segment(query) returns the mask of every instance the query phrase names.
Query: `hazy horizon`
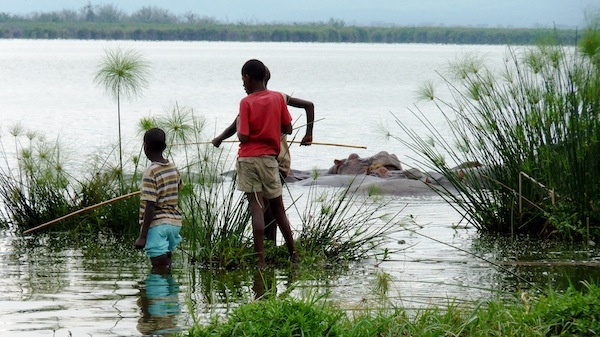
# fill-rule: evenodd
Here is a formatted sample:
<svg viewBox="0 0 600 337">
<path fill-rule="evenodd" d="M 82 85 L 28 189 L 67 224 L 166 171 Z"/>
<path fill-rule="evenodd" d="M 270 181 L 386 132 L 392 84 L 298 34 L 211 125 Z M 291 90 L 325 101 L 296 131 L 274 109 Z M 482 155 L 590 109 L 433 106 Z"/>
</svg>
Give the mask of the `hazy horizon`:
<svg viewBox="0 0 600 337">
<path fill-rule="evenodd" d="M 151 6 L 169 10 L 173 14 L 179 15 L 191 12 L 200 16 L 213 18 L 221 22 L 236 23 L 240 22 L 253 23 L 297 23 L 324 22 L 330 19 L 342 20 L 348 25 L 457 26 L 524 28 L 550 27 L 567 28 L 583 28 L 586 24 L 586 14 L 597 13 L 600 6 L 600 2 L 596 0 L 529 0 L 525 1 L 513 0 L 496 1 L 480 0 L 402 0 L 380 0 L 376 1 L 346 0 L 340 6 L 340 1 L 322 0 L 304 0 L 301 7 L 293 3 L 271 0 L 260 0 L 250 1 L 234 0 L 225 2 L 200 0 L 129 0 L 122 2 L 111 0 L 24 0 L 18 1 L 0 0 L 0 12 L 23 15 L 35 12 L 44 12 L 59 11 L 64 9 L 79 10 L 89 3 L 96 5 L 112 4 L 117 8 L 127 13 L 132 13 L 144 7 Z"/>
</svg>

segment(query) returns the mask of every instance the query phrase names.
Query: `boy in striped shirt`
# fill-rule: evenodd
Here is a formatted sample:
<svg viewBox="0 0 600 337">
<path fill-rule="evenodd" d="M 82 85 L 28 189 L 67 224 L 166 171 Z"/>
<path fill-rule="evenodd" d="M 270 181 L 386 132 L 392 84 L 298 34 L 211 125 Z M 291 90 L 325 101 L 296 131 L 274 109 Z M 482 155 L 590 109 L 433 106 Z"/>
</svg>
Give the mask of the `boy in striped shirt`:
<svg viewBox="0 0 600 337">
<path fill-rule="evenodd" d="M 171 253 L 181 241 L 180 231 L 182 224 L 182 216 L 178 206 L 178 196 L 182 183 L 179 173 L 175 165 L 163 157 L 163 152 L 166 147 L 166 136 L 164 130 L 157 128 L 153 128 L 144 133 L 144 153 L 152 164 L 143 172 L 140 201 L 140 234 L 134 245 L 138 249 L 144 249 L 150 260 L 154 270 L 169 270 L 171 266 Z"/>
</svg>

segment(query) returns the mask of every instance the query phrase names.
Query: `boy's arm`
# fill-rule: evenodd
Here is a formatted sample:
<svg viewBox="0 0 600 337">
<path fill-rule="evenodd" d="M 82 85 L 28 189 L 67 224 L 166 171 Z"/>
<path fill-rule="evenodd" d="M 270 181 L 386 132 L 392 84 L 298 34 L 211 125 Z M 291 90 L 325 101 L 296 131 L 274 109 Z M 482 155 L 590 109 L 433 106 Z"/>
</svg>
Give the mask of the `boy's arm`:
<svg viewBox="0 0 600 337">
<path fill-rule="evenodd" d="M 144 211 L 143 220 L 139 235 L 135 243 L 135 248 L 140 249 L 144 248 L 146 244 L 148 231 L 151 223 L 154 216 L 156 203 L 152 201 L 146 201 L 146 205 Z"/>
<path fill-rule="evenodd" d="M 287 107 L 287 105 L 288 99 L 283 98 L 286 96 L 285 94 L 282 96 L 284 104 L 282 108 L 281 115 L 281 133 L 283 134 L 287 134 L 287 135 L 291 134 L 293 130 L 292 125 L 292 118 Z"/>
<path fill-rule="evenodd" d="M 216 147 L 218 148 L 221 144 L 223 141 L 232 136 L 236 133 L 237 129 L 237 116 L 236 118 L 231 125 L 226 128 L 221 134 L 212 140 L 212 144 Z"/>
<path fill-rule="evenodd" d="M 242 123 L 242 119 L 241 121 L 239 117 L 238 118 L 236 121 L 238 125 L 237 130 L 237 136 L 240 143 L 244 143 L 248 141 L 249 139 L 249 135 L 244 134 L 240 133 L 240 123 Z"/>
<path fill-rule="evenodd" d="M 242 143 L 246 143 L 249 139 L 249 115 L 248 117 L 249 110 L 249 106 L 247 101 L 243 100 L 240 103 L 240 112 L 236 121 L 237 123 L 237 136 L 241 144 Z"/>
<path fill-rule="evenodd" d="M 313 140 L 312 135 L 313 131 L 314 117 L 314 106 L 313 102 L 293 97 L 288 96 L 287 103 L 290 106 L 298 108 L 303 108 L 306 113 L 307 122 L 305 135 L 302 140 L 300 145 L 310 146 Z"/>
</svg>

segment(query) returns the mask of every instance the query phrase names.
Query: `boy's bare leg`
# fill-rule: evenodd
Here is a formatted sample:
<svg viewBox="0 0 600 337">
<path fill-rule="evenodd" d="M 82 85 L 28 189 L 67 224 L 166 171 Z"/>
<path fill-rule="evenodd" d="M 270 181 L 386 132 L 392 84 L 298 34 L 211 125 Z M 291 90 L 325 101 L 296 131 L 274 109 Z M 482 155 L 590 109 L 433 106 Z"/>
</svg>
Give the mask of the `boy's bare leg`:
<svg viewBox="0 0 600 337">
<path fill-rule="evenodd" d="M 151 258 L 150 259 L 154 270 L 154 268 L 161 269 L 170 269 L 171 265 L 171 260 L 168 255 L 169 254 L 164 254 L 159 256 Z"/>
<path fill-rule="evenodd" d="M 265 240 L 271 240 L 276 242 L 277 230 L 278 225 L 273 214 L 269 205 L 268 199 L 265 199 L 265 205 L 266 205 L 264 218 L 265 220 Z M 285 183 L 285 178 L 288 174 L 280 171 L 280 178 L 283 187 Z"/>
<path fill-rule="evenodd" d="M 253 193 L 246 193 L 249 202 L 252 220 L 253 235 L 254 245 L 254 249 L 257 256 L 257 268 L 263 268 L 266 266 L 264 254 L 264 232 L 265 228 L 264 217 L 264 202 L 262 197 L 262 193 L 258 192 Z"/>
<path fill-rule="evenodd" d="M 277 229 L 277 224 L 274 217 L 273 216 L 267 199 L 264 199 L 264 203 L 266 207 L 265 210 L 264 214 L 265 230 L 265 239 L 268 240 L 275 241 L 276 243 Z"/>
<path fill-rule="evenodd" d="M 299 262 L 299 258 L 296 251 L 290 224 L 286 214 L 283 202 L 282 196 L 280 196 L 269 200 L 271 211 L 276 220 L 279 227 L 283 235 L 289 252 L 291 257 L 294 262 Z"/>
</svg>

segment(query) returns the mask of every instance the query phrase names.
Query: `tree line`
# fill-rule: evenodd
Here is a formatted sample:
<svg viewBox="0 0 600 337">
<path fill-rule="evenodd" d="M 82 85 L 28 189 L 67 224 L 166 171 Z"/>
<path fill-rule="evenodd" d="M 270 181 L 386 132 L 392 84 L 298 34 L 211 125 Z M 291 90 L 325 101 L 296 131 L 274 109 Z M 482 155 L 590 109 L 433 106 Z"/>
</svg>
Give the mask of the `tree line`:
<svg viewBox="0 0 600 337">
<path fill-rule="evenodd" d="M 456 44 L 496 44 L 531 45 L 545 39 L 557 40 L 561 45 L 576 45 L 578 38 L 578 31 L 571 29 L 527 28 L 434 27 L 382 26 L 361 26 L 347 25 L 343 20 L 331 19 L 325 22 L 303 23 L 291 23 L 287 24 L 250 22 L 224 23 L 207 16 L 202 16 L 190 12 L 177 16 L 165 9 L 154 7 L 144 7 L 129 15 L 112 5 L 93 6 L 89 3 L 79 10 L 65 10 L 50 12 L 36 12 L 25 15 L 14 15 L 0 12 L 0 38 L 9 39 L 95 39 L 122 40 L 171 40 L 194 41 L 252 41 L 275 42 L 325 42 L 348 43 L 433 43 Z"/>
</svg>

